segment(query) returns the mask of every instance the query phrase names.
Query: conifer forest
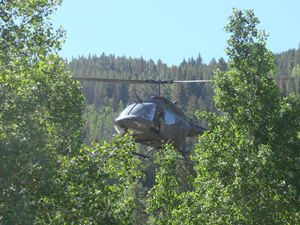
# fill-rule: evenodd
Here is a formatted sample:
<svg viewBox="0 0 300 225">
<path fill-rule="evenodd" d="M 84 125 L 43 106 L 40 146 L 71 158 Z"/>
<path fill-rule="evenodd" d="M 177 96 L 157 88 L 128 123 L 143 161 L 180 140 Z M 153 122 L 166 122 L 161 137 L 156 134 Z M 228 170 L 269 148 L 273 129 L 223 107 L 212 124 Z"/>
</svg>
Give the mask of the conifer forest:
<svg viewBox="0 0 300 225">
<path fill-rule="evenodd" d="M 268 34 L 258 29 L 259 19 L 252 10 L 234 10 L 224 31 L 230 34 L 226 50 L 229 60 L 213 58 L 208 64 L 203 63 L 200 50 L 197 58 L 184 59 L 180 65 L 169 66 L 160 60 L 156 62 L 150 59 L 101 54 L 76 57 L 68 62 L 58 57 L 58 52 L 63 46 L 65 31 L 60 28 L 53 34 L 49 16 L 62 1 L 43 0 L 34 5 L 28 1 L 13 1 L 3 0 L 0 7 L 0 64 L 0 224 L 221 224 L 300 224 L 300 47 L 274 54 L 266 48 Z M 83 81 L 73 81 L 70 76 L 81 77 L 150 80 L 212 80 L 211 83 L 164 84 L 160 86 L 160 95 L 178 103 L 185 115 L 197 124 L 212 129 L 199 137 L 189 137 L 181 148 L 190 153 L 191 163 L 179 160 L 171 143 L 164 145 L 160 151 L 153 152 L 143 161 L 131 152 L 145 154 L 149 147 L 138 144 L 130 134 L 119 136 L 114 129 L 113 122 L 125 107 L 137 101 L 135 91 L 143 100 L 158 95 L 158 84 L 123 84 Z"/>
</svg>

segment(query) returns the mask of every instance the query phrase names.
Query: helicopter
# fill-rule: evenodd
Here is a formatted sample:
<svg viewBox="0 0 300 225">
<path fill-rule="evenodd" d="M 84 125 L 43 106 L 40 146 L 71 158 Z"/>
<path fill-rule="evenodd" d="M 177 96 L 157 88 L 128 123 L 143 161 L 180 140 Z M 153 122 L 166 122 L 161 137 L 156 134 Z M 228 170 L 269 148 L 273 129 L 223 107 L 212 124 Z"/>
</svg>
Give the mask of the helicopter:
<svg viewBox="0 0 300 225">
<path fill-rule="evenodd" d="M 163 84 L 184 83 L 205 82 L 210 82 L 210 80 L 132 80 L 118 79 L 98 78 L 76 77 L 72 77 L 70 78 L 76 81 L 83 81 L 106 82 L 116 83 L 139 84 L 159 84 L 159 92 L 158 96 L 153 96 L 149 99 L 143 100 L 138 96 L 135 90 L 134 91 L 137 99 L 136 103 L 128 105 L 114 121 L 114 128 L 118 134 L 123 135 L 129 131 L 131 131 L 137 143 L 152 147 L 145 155 L 133 152 L 133 154 L 143 157 L 143 160 L 148 157 L 149 153 L 155 150 L 162 148 L 162 144 L 170 143 L 180 152 L 183 157 L 179 159 L 191 162 L 186 156 L 190 153 L 179 149 L 185 142 L 187 137 L 202 135 L 205 131 L 210 131 L 209 129 L 195 124 L 192 120 L 187 120 L 187 119 L 183 111 L 178 107 L 178 103 L 175 101 L 171 101 L 164 97 L 160 96 L 160 85 Z"/>
</svg>

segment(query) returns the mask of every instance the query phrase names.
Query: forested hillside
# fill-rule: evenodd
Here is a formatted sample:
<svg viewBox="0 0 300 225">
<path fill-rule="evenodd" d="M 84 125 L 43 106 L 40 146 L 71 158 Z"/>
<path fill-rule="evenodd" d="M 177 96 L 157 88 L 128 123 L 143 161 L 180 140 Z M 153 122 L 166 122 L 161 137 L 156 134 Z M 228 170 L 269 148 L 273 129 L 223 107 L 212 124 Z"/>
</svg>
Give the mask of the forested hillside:
<svg viewBox="0 0 300 225">
<path fill-rule="evenodd" d="M 128 79 L 137 79 L 144 80 L 148 79 L 175 80 L 212 79 L 214 69 L 218 68 L 222 70 L 227 70 L 227 63 L 221 58 L 217 63 L 214 58 L 209 65 L 203 64 L 200 53 L 196 60 L 192 58 L 187 61 L 184 60 L 181 65 L 169 67 L 160 61 L 154 63 L 151 59 L 147 61 L 142 58 L 134 59 L 123 57 L 116 57 L 112 55 L 107 56 L 103 53 L 100 57 L 95 56 L 83 57 L 73 60 L 69 63 L 69 67 L 74 76 L 111 78 Z M 86 120 L 88 121 L 86 143 L 95 142 L 102 140 L 110 140 L 111 136 L 114 132 L 112 122 L 127 104 L 128 105 L 137 100 L 133 90 L 134 87 L 143 100 L 158 94 L 158 85 L 149 84 L 139 85 L 116 84 L 106 83 L 82 82 L 82 91 L 86 97 L 86 101 L 87 105 L 85 113 Z M 212 112 L 216 112 L 213 100 L 213 86 L 209 83 L 193 83 L 185 84 L 161 85 L 161 95 L 173 101 L 178 101 L 179 105 L 185 112 L 188 118 L 196 119 L 194 113 L 198 110 L 203 110 Z M 207 126 L 206 121 L 196 121 L 201 125 Z"/>
<path fill-rule="evenodd" d="M 283 90 L 285 96 L 286 96 L 290 93 L 294 92 L 298 98 L 299 96 L 300 98 L 300 79 L 300 42 L 299 45 L 298 49 L 291 49 L 281 53 L 277 54 L 275 54 L 275 63 L 277 67 L 277 70 L 274 76 L 275 80 L 280 88 Z"/>
<path fill-rule="evenodd" d="M 169 67 L 160 60 L 156 63 L 151 60 L 145 60 L 143 57 L 136 59 L 103 54 L 101 56 L 91 55 L 87 57 L 82 56 L 69 62 L 69 68 L 74 76 L 125 79 L 138 79 L 143 80 L 150 79 L 175 80 L 212 79 L 215 68 L 225 72 L 229 67 L 222 57 L 217 61 L 213 58 L 209 64 L 202 63 L 201 53 L 196 60 L 192 58 L 183 61 L 180 65 Z M 158 85 L 150 84 L 136 85 L 90 82 L 82 82 L 82 91 L 86 98 L 85 120 L 87 121 L 87 130 L 86 143 L 97 142 L 104 140 L 110 140 L 115 131 L 113 127 L 113 121 L 124 108 L 126 106 L 137 100 L 133 90 L 134 87 L 143 100 L 158 94 Z M 210 112 L 220 115 L 215 106 L 213 98 L 214 94 L 214 86 L 210 83 L 192 83 L 188 84 L 173 84 L 161 85 L 161 95 L 173 101 L 178 101 L 179 105 L 184 111 L 187 117 L 192 119 L 198 124 L 204 126 L 208 125 L 206 120 L 198 121 L 194 114 L 197 110 Z M 277 66 L 277 72 L 273 75 L 278 85 L 283 91 L 285 96 L 293 92 L 300 98 L 300 48 L 296 49 L 292 49 L 282 53 L 275 54 L 275 63 Z M 193 148 L 196 138 L 188 140 L 189 148 Z"/>
</svg>

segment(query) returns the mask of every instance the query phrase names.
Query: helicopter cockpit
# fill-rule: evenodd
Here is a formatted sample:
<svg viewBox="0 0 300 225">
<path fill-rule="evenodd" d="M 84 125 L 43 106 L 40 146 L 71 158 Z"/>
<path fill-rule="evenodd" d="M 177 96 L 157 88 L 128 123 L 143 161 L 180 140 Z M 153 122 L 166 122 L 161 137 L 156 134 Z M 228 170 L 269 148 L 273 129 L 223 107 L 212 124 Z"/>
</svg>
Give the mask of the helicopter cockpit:
<svg viewBox="0 0 300 225">
<path fill-rule="evenodd" d="M 128 106 L 123 110 L 119 116 L 119 118 L 122 117 L 129 115 L 133 115 L 137 116 L 142 117 L 145 119 L 152 121 L 155 113 L 155 108 L 156 108 L 155 104 L 151 103 L 139 103 L 135 104 L 132 104 Z"/>
<path fill-rule="evenodd" d="M 129 127 L 135 133 L 145 132 L 147 130 L 151 130 L 158 133 L 163 131 L 163 110 L 155 104 L 151 103 L 135 103 L 137 104 L 132 104 L 126 107 L 121 113 L 114 123 L 116 131 L 120 134 L 124 134 Z M 138 126 L 135 128 L 135 124 Z"/>
</svg>

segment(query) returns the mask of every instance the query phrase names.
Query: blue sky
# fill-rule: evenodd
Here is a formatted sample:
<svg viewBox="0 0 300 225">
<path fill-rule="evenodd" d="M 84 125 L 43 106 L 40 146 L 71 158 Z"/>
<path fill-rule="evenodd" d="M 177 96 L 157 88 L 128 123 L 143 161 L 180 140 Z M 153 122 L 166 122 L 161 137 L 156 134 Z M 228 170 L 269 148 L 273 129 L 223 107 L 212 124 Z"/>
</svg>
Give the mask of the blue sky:
<svg viewBox="0 0 300 225">
<path fill-rule="evenodd" d="M 62 5 L 52 17 L 54 27 L 61 25 L 67 32 L 66 42 L 63 46 L 60 56 L 69 60 L 73 57 L 94 55 L 100 56 L 103 52 L 107 55 L 123 56 L 135 58 L 143 57 L 147 61 L 151 59 L 155 62 L 160 59 L 169 66 L 178 65 L 185 59 L 194 58 L 201 54 L 204 63 L 209 63 L 213 57 L 217 60 L 221 57 L 228 60 L 224 51 L 229 35 L 222 30 L 228 22 L 228 18 L 232 13 L 232 8 L 247 9 L 253 9 L 256 16 L 260 21 L 259 28 L 266 30 L 270 35 L 267 41 L 267 48 L 275 53 L 279 53 L 294 48 L 298 48 L 300 41 L 300 0 L 294 0 L 217 0 L 213 1 L 193 0 L 125 0 L 64 0 Z"/>
</svg>

